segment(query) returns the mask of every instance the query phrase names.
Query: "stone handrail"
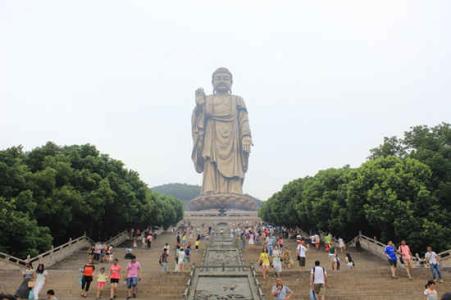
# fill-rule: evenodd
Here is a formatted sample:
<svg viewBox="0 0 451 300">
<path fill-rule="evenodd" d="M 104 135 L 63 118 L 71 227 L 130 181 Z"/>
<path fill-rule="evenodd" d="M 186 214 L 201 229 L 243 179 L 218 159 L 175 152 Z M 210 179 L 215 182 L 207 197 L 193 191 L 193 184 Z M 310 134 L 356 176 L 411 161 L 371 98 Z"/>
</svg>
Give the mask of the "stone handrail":
<svg viewBox="0 0 451 300">
<path fill-rule="evenodd" d="M 440 258 L 441 264 L 447 267 L 451 267 L 451 249 L 444 251 L 437 254 L 441 257 Z"/>
<path fill-rule="evenodd" d="M 49 267 L 64 259 L 83 248 L 91 246 L 95 242 L 85 234 L 73 240 L 71 239 L 67 242 L 57 247 L 53 248 L 34 257 L 33 258 L 21 259 L 5 253 L 0 252 L 0 261 L 8 265 L 18 267 L 24 267 L 28 262 L 35 263 L 43 263 L 47 267 Z M 128 239 L 128 235 L 127 231 L 124 231 L 114 236 L 104 243 L 106 243 L 115 246 L 119 245 Z"/>
<path fill-rule="evenodd" d="M 67 242 L 55 248 L 52 247 L 51 249 L 36 256 L 32 258 L 22 259 L 3 253 L 0 254 L 0 260 L 4 263 L 18 267 L 24 267 L 28 262 L 33 263 L 43 263 L 48 267 L 54 264 L 71 255 L 75 252 L 82 248 L 90 245 L 89 239 L 84 235 L 74 240 L 71 239 Z"/>
<path fill-rule="evenodd" d="M 89 247 L 91 244 L 89 238 L 85 235 L 84 235 L 74 240 L 69 240 L 68 242 L 61 245 L 46 252 L 42 253 L 35 257 L 30 259 L 30 262 L 34 262 L 43 263 L 47 267 L 51 266 L 64 259 L 71 255 L 77 251 L 85 247 Z"/>
<path fill-rule="evenodd" d="M 362 248 L 384 259 L 386 259 L 386 254 L 385 256 L 384 250 L 386 245 L 374 239 L 368 237 L 360 233 L 359 235 L 355 237 L 352 241 L 353 241 L 354 245 L 357 240 L 359 241 Z M 439 255 L 441 259 L 441 264 L 445 266 L 451 266 L 451 249 L 438 253 L 438 257 Z M 413 259 L 415 260 L 420 259 L 414 257 Z"/>
<path fill-rule="evenodd" d="M 263 291 L 262 290 L 260 282 L 258 281 L 255 269 L 253 265 L 250 266 L 251 272 L 251 273 L 253 280 L 255 284 L 258 288 L 258 294 L 261 300 L 265 300 L 265 296 Z"/>
<path fill-rule="evenodd" d="M 121 244 L 127 240 L 129 239 L 129 233 L 126 231 L 124 231 L 112 237 L 104 243 L 115 247 Z"/>
<path fill-rule="evenodd" d="M 192 284 L 194 278 L 194 274 L 196 269 L 196 265 L 194 264 L 193 263 L 192 269 L 190 273 L 189 278 L 187 282 L 185 290 L 183 294 L 183 299 L 186 300 L 188 299 L 189 294 Z"/>
<path fill-rule="evenodd" d="M 355 242 L 359 241 L 360 245 L 363 249 L 372 253 L 384 259 L 386 259 L 386 254 L 385 256 L 384 250 L 386 245 L 372 238 L 370 238 L 360 233 L 359 234 L 356 238 L 358 239 Z"/>
<path fill-rule="evenodd" d="M 25 260 L 21 259 L 5 253 L 1 252 L 0 253 L 0 260 L 1 262 L 9 265 L 18 266 L 25 266 L 26 262 Z"/>
</svg>

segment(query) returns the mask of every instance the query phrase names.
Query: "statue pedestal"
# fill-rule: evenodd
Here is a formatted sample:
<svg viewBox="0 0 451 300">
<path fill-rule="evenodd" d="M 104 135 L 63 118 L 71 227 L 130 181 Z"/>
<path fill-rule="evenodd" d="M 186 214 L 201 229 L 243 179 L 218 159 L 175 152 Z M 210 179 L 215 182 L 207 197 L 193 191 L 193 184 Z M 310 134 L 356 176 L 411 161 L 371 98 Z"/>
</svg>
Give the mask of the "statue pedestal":
<svg viewBox="0 0 451 300">
<path fill-rule="evenodd" d="M 247 195 L 239 194 L 234 194 L 230 193 L 228 194 L 203 194 L 199 196 L 192 200 L 189 205 L 190 209 L 195 211 L 213 209 L 229 210 L 231 209 L 249 211 L 257 211 L 257 205 L 255 199 Z"/>
</svg>

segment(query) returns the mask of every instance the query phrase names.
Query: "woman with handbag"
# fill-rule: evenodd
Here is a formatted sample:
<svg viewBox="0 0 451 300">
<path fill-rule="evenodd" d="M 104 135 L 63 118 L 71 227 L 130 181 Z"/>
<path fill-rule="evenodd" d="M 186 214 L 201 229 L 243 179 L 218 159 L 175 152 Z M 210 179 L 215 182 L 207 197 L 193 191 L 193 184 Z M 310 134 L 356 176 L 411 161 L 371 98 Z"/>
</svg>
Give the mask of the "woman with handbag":
<svg viewBox="0 0 451 300">
<path fill-rule="evenodd" d="M 26 269 L 22 271 L 23 278 L 22 282 L 16 291 L 15 295 L 17 298 L 28 299 L 30 292 L 30 291 L 34 286 L 34 272 L 33 267 L 31 263 L 27 263 L 25 268 Z"/>
</svg>

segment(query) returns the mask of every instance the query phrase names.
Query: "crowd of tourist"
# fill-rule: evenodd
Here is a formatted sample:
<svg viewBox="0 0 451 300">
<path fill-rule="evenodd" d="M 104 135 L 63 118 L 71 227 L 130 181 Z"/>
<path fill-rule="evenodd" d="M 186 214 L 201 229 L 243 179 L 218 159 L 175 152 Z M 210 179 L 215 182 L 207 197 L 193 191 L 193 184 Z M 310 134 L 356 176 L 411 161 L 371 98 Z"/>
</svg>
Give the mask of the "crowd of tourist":
<svg viewBox="0 0 451 300">
<path fill-rule="evenodd" d="M 328 259 L 327 270 L 334 272 L 338 272 L 344 267 L 351 270 L 357 265 L 351 252 L 347 250 L 345 241 L 341 238 L 334 238 L 330 233 L 321 235 L 317 233 L 310 235 L 303 233 L 299 230 L 291 230 L 269 226 L 253 226 L 240 230 L 239 244 L 242 249 L 246 244 L 250 247 L 261 247 L 255 267 L 260 272 L 263 280 L 267 280 L 269 272 L 273 272 L 276 282 L 272 289 L 273 299 L 289 299 L 293 293 L 288 286 L 284 285 L 281 278 L 283 269 L 289 269 L 294 266 L 293 256 L 297 259 L 300 271 L 310 271 L 310 299 L 314 300 L 319 299 L 324 300 L 328 277 L 326 267 L 321 266 L 320 260 L 310 261 L 309 265 L 313 265 L 312 269 L 306 269 L 306 263 L 309 251 L 326 251 Z M 401 263 L 409 280 L 413 280 L 412 271 L 413 266 L 423 265 L 431 270 L 431 280 L 427 281 L 424 292 L 425 300 L 438 300 L 437 284 L 443 282 L 440 266 L 440 256 L 428 246 L 424 258 L 413 255 L 407 242 L 402 240 L 397 248 L 391 240 L 383 250 L 389 264 L 392 278 L 397 280 L 398 262 Z M 296 248 L 289 249 L 284 240 L 290 237 L 296 238 Z M 448 299 L 449 294 L 445 294 L 442 299 Z"/>
<path fill-rule="evenodd" d="M 243 226 L 238 225 L 230 227 L 230 234 L 237 242 L 239 248 L 243 250 L 247 248 L 260 249 L 259 254 L 255 262 L 255 269 L 261 273 L 262 278 L 265 282 L 271 274 L 274 274 L 275 282 L 270 293 L 276 299 L 289 299 L 294 296 L 293 291 L 284 282 L 282 278 L 285 270 L 291 269 L 309 272 L 309 297 L 313 300 L 325 300 L 328 283 L 328 272 L 338 272 L 344 268 L 351 270 L 357 265 L 351 253 L 342 238 L 335 238 L 330 234 L 322 234 L 316 233 L 308 235 L 299 230 L 288 229 L 280 227 L 257 225 L 251 226 L 247 225 Z M 133 251 L 138 247 L 150 249 L 157 234 L 150 229 L 142 230 L 134 229 L 130 231 L 131 248 L 127 248 L 124 258 L 127 262 L 124 271 L 119 262 L 119 257 L 115 257 L 112 245 L 97 243 L 89 249 L 87 262 L 80 269 L 80 277 L 81 297 L 88 297 L 90 290 L 95 289 L 92 295 L 99 299 L 105 296 L 111 299 L 116 298 L 120 281 L 125 280 L 127 289 L 127 299 L 137 296 L 137 288 L 141 278 L 141 265 Z M 175 234 L 172 246 L 168 242 L 159 250 L 158 261 L 162 273 L 190 271 L 191 265 L 191 256 L 200 251 L 202 243 L 210 238 L 214 231 L 213 227 L 205 225 L 197 228 L 186 226 L 172 230 Z M 423 259 L 418 254 L 414 256 L 407 242 L 402 240 L 397 248 L 391 240 L 384 248 L 384 254 L 387 259 L 392 278 L 397 280 L 399 264 L 402 264 L 408 279 L 413 280 L 412 270 L 414 266 L 423 265 L 431 269 L 431 278 L 425 285 L 424 295 L 427 300 L 438 300 L 438 284 L 443 282 L 439 255 L 428 246 Z M 43 264 L 39 264 L 35 270 L 30 262 L 22 272 L 23 279 L 14 296 L 2 295 L 1 299 L 14 299 L 19 298 L 33 300 L 42 299 L 49 275 Z M 324 251 L 328 261 L 322 265 L 319 259 L 308 259 L 310 251 Z M 56 300 L 55 290 L 49 288 L 45 294 L 45 299 Z M 451 300 L 451 295 L 445 294 L 442 299 Z M 295 246 L 286 241 L 290 239 L 295 239 Z"/>
</svg>

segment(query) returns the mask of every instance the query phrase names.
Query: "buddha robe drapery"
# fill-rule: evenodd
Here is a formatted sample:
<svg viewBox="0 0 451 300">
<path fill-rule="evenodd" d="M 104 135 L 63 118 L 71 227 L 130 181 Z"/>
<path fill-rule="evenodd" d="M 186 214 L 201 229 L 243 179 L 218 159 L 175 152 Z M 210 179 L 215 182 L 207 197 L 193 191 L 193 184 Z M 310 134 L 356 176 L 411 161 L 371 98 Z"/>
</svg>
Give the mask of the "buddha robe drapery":
<svg viewBox="0 0 451 300">
<path fill-rule="evenodd" d="M 200 105 L 196 105 L 192 115 L 192 124 L 193 148 L 192 157 L 197 173 L 203 173 L 202 193 L 233 193 L 242 194 L 242 186 L 248 166 L 249 153 L 242 151 L 242 144 L 243 137 L 251 137 L 247 110 L 244 101 L 241 97 L 233 95 L 210 95 L 205 97 L 205 102 Z"/>
</svg>

